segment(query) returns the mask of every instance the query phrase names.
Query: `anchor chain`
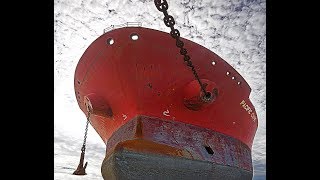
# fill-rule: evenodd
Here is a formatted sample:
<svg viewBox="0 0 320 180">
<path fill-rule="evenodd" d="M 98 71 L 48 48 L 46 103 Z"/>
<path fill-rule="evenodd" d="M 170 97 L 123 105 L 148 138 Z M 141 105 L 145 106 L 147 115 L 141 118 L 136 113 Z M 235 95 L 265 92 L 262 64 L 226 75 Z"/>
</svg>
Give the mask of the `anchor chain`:
<svg viewBox="0 0 320 180">
<path fill-rule="evenodd" d="M 174 18 L 170 15 L 169 15 L 167 11 L 168 9 L 168 4 L 166 0 L 154 0 L 155 5 L 158 10 L 164 14 L 164 24 L 171 29 L 170 33 L 171 37 L 175 39 L 176 41 L 176 45 L 179 49 L 180 47 L 180 54 L 184 56 L 184 61 L 188 67 L 190 67 L 194 75 L 200 86 L 203 93 L 203 95 L 202 99 L 205 101 L 207 101 L 211 99 L 212 98 L 211 93 L 210 93 L 205 90 L 205 86 L 201 81 L 197 73 L 189 55 L 187 53 L 187 49 L 183 47 L 184 45 L 183 41 L 180 40 L 180 34 L 179 30 L 174 28 L 175 22 Z"/>
<path fill-rule="evenodd" d="M 86 147 L 86 143 L 88 128 L 89 121 L 90 115 L 90 110 L 88 113 L 86 125 L 84 137 L 83 144 L 81 149 L 81 153 L 80 160 L 79 164 L 77 168 L 73 173 L 73 175 L 86 175 L 85 169 L 86 169 L 88 163 L 87 161 L 83 167 L 84 158 Z"/>
</svg>

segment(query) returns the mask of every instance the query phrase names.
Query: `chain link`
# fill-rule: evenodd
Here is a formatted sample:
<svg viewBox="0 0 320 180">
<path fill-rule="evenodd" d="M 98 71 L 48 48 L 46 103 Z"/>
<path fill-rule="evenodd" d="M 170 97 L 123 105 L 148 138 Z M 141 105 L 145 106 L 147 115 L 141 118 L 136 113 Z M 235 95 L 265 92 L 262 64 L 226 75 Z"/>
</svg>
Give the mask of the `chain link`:
<svg viewBox="0 0 320 180">
<path fill-rule="evenodd" d="M 81 150 L 84 154 L 85 152 L 86 147 L 86 143 L 88 128 L 89 120 L 90 116 L 90 112 L 88 112 L 88 115 L 86 125 L 84 137 L 83 144 Z"/>
<path fill-rule="evenodd" d="M 164 16 L 164 19 L 163 19 L 166 26 L 171 28 L 170 34 L 172 38 L 176 39 L 176 45 L 179 49 L 180 47 L 180 54 L 184 56 L 184 61 L 188 67 L 190 67 L 201 88 L 201 89 L 203 92 L 204 97 L 209 96 L 210 96 L 210 92 L 206 92 L 204 84 L 202 84 L 201 80 L 200 80 L 198 75 L 193 64 L 192 65 L 191 59 L 189 55 L 187 55 L 187 49 L 183 48 L 184 44 L 180 39 L 180 31 L 174 28 L 175 23 L 174 18 L 170 15 L 169 15 L 167 11 L 168 9 L 168 4 L 166 0 L 154 0 L 155 5 L 160 12 L 163 12 Z"/>
<path fill-rule="evenodd" d="M 85 169 L 86 169 L 88 162 L 87 162 L 83 165 L 85 153 L 86 145 L 86 141 L 87 137 L 88 127 L 90 115 L 90 110 L 88 113 L 86 125 L 84 139 L 83 144 L 81 149 L 82 153 L 81 151 L 80 161 L 79 164 L 77 168 L 73 173 L 73 175 L 86 175 Z"/>
</svg>

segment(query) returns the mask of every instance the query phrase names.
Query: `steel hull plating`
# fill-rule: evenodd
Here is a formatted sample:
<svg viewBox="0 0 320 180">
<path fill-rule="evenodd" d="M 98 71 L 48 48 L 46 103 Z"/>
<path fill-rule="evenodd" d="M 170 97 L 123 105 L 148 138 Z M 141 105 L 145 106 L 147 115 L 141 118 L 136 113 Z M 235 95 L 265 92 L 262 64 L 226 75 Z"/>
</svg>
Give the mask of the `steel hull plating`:
<svg viewBox="0 0 320 180">
<path fill-rule="evenodd" d="M 158 165 L 155 169 L 163 169 L 165 174 L 173 169 L 170 158 L 176 159 L 172 162 L 181 160 L 182 166 L 176 164 L 175 171 L 182 167 L 181 173 L 186 175 L 201 169 L 205 167 L 209 168 L 205 177 L 214 177 L 218 174 L 222 175 L 235 170 L 228 178 L 232 179 L 233 175 L 237 174 L 241 177 L 252 177 L 251 147 L 258 124 L 254 108 L 249 98 L 251 89 L 244 79 L 227 63 L 217 55 L 204 47 L 188 40 L 181 38 L 202 81 L 207 84 L 206 90 L 216 93 L 215 101 L 205 104 L 199 103 L 200 89 L 195 80 L 191 70 L 184 63 L 175 42 L 168 33 L 140 27 L 128 27 L 110 31 L 97 38 L 88 48 L 81 58 L 76 68 L 74 86 L 79 106 L 86 115 L 91 111 L 90 122 L 107 146 L 107 153 L 102 169 L 106 169 L 102 173 L 104 177 L 118 176 L 125 179 L 126 175 L 117 172 L 122 172 L 116 157 L 132 157 L 137 159 L 131 161 L 146 167 L 139 172 L 134 168 L 128 168 L 138 173 L 149 172 L 147 165 L 141 161 L 146 158 L 154 162 L 160 157 L 166 160 Z M 113 174 L 109 171 L 111 164 L 115 165 L 110 169 L 116 169 Z M 132 35 L 138 35 L 138 40 L 131 39 Z M 152 147 L 158 147 L 164 151 L 157 150 Z M 137 129 L 143 131 L 139 136 Z M 191 162 L 195 163 L 193 172 Z M 177 174 L 172 176 L 177 178 L 181 176 Z M 121 146 L 125 150 L 117 149 Z"/>
<path fill-rule="evenodd" d="M 162 119 L 143 116 L 138 116 L 130 121 L 113 134 L 108 143 L 105 160 L 103 162 L 101 169 L 104 179 L 195 179 L 217 179 L 240 180 L 252 179 L 251 151 L 247 146 L 238 140 L 214 131 L 178 122 L 167 121 Z"/>
</svg>

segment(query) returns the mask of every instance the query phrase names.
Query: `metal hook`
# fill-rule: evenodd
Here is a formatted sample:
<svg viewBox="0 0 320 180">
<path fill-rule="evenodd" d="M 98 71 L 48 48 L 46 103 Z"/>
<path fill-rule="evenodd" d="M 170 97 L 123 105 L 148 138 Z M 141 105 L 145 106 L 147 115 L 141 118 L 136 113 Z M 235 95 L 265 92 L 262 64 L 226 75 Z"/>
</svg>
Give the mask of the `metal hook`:
<svg viewBox="0 0 320 180">
<path fill-rule="evenodd" d="M 84 153 L 85 155 L 84 151 L 82 151 L 79 164 L 77 168 L 73 173 L 73 175 L 86 175 L 85 169 L 86 169 L 88 163 L 87 161 L 83 167 L 84 157 Z"/>
</svg>

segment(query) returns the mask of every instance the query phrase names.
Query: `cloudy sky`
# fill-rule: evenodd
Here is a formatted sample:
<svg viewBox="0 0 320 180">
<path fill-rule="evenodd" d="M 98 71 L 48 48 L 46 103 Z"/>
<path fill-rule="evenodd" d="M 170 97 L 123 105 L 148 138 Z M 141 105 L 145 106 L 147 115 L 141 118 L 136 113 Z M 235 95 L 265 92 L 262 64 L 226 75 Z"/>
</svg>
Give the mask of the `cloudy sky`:
<svg viewBox="0 0 320 180">
<path fill-rule="evenodd" d="M 80 149 L 82 144 L 86 120 L 85 116 L 79 108 L 74 93 L 73 80 L 76 65 L 86 48 L 97 38 L 102 35 L 104 29 L 112 25 L 117 25 L 129 22 L 141 22 L 143 27 L 155 29 L 166 32 L 171 30 L 163 24 L 163 14 L 156 9 L 152 0 L 54 0 L 54 119 L 54 176 L 56 180 L 82 179 L 103 180 L 100 171 L 101 164 L 105 154 L 105 145 L 93 128 L 89 125 L 86 154 L 86 160 L 88 161 L 87 176 L 76 176 L 70 175 L 78 165 L 80 153 Z M 169 4 L 169 14 L 175 18 L 176 22 L 175 26 L 180 32 L 181 36 L 204 46 L 219 55 L 237 70 L 246 80 L 252 89 L 250 98 L 256 109 L 259 121 L 259 126 L 254 140 L 253 149 L 254 180 L 266 180 L 266 0 L 167 0 Z"/>
</svg>

